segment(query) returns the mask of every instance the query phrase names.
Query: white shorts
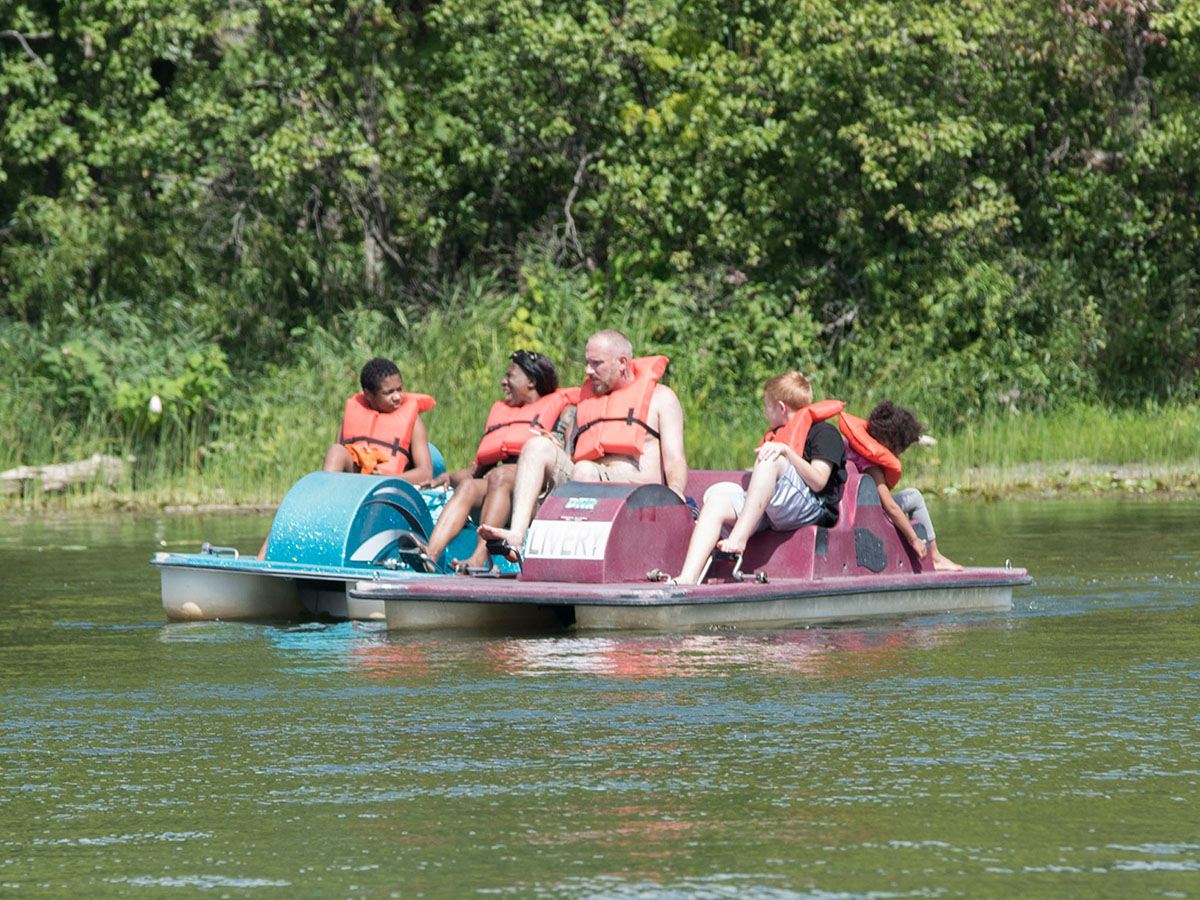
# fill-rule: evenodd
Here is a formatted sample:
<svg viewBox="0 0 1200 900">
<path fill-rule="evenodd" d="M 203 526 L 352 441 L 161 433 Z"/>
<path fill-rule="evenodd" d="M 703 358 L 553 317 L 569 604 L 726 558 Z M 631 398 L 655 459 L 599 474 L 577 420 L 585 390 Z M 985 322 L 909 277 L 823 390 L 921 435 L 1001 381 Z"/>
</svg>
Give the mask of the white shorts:
<svg viewBox="0 0 1200 900">
<path fill-rule="evenodd" d="M 754 533 L 768 528 L 778 531 L 787 531 L 818 522 L 825 517 L 826 510 L 793 466 L 789 465 L 778 481 L 764 514 L 754 528 Z M 713 485 L 705 492 L 704 502 L 708 502 L 710 495 L 721 494 L 726 496 L 736 514 L 741 517 L 747 492 L 736 482 L 720 482 Z"/>
</svg>

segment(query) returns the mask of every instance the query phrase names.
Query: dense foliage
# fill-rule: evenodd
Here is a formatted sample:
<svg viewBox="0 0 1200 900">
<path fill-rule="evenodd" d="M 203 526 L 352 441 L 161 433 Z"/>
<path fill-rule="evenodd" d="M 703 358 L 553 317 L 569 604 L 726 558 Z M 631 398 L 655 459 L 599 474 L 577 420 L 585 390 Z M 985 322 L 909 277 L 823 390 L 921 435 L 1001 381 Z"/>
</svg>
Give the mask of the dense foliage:
<svg viewBox="0 0 1200 900">
<path fill-rule="evenodd" d="M 829 2 L 825 0 L 492 0 L 229 0 L 4 0 L 0 39 L 0 363 L 5 381 L 0 420 L 8 460 L 114 439 L 129 444 L 191 434 L 190 448 L 285 440 L 249 412 L 255 399 L 279 406 L 300 383 L 336 398 L 306 405 L 307 424 L 333 416 L 365 354 L 390 351 L 434 394 L 462 394 L 457 421 L 482 419 L 506 350 L 530 343 L 573 365 L 588 325 L 629 327 L 643 349 L 668 353 L 698 438 L 727 410 L 750 406 L 763 377 L 786 367 L 816 372 L 819 390 L 865 403 L 889 394 L 943 427 L 985 410 L 1194 398 L 1200 361 L 1197 254 L 1200 193 L 1200 4 L 1144 0 Z M 167 401 L 162 415 L 145 411 L 153 393 Z M 413 345 L 441 339 L 440 356 Z"/>
</svg>

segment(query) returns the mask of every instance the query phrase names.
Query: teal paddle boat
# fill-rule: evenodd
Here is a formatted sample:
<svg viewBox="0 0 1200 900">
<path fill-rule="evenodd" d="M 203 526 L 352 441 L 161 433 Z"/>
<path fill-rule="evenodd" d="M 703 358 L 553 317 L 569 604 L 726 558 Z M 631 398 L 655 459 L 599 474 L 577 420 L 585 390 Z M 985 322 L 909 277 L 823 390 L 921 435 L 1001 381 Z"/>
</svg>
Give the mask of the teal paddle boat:
<svg viewBox="0 0 1200 900">
<path fill-rule="evenodd" d="M 299 618 L 312 615 L 338 619 L 384 619 L 383 601 L 350 599 L 347 589 L 362 580 L 398 581 L 418 575 L 447 572 L 449 559 L 469 556 L 475 545 L 474 525 L 469 525 L 436 561 L 423 552 L 446 494 L 443 490 L 421 491 L 398 477 L 314 472 L 302 477 L 289 491 L 278 508 L 270 530 L 265 559 L 244 556 L 235 549 L 206 542 L 197 553 L 156 552 L 150 562 L 161 572 L 162 602 L 167 618 L 174 621 Z M 445 468 L 441 454 L 431 446 L 436 474 Z"/>
</svg>

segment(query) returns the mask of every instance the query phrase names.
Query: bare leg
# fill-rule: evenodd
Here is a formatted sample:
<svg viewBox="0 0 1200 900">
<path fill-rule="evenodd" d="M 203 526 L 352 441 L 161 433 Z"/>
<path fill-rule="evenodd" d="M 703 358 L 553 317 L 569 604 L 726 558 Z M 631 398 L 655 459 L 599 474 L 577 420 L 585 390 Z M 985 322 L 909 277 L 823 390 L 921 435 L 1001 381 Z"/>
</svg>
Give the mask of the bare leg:
<svg viewBox="0 0 1200 900">
<path fill-rule="evenodd" d="M 572 480 L 582 482 L 598 482 L 601 480 L 600 475 L 600 466 L 593 461 L 588 460 L 576 463 L 572 472 Z"/>
<path fill-rule="evenodd" d="M 936 545 L 936 540 L 931 540 L 927 544 L 935 571 L 963 571 L 963 566 L 953 561 L 941 554 Z"/>
<path fill-rule="evenodd" d="M 438 560 L 446 548 L 458 535 L 465 525 L 471 511 L 483 503 L 488 483 L 483 479 L 467 479 L 460 483 L 443 509 L 428 541 L 428 554 L 434 561 Z"/>
<path fill-rule="evenodd" d="M 502 526 L 508 523 L 512 511 L 513 493 L 516 476 L 516 467 L 508 465 L 491 470 L 486 476 L 487 486 L 487 494 L 482 506 L 480 522 L 489 525 Z"/>
<path fill-rule="evenodd" d="M 328 450 L 324 459 L 322 470 L 328 472 L 358 472 L 358 468 L 348 450 L 341 444 L 334 444 Z"/>
<path fill-rule="evenodd" d="M 490 470 L 485 478 L 487 487 L 480 514 L 480 523 L 501 527 L 507 524 L 511 510 L 513 485 L 515 478 L 516 466 L 507 465 Z M 480 568 L 489 564 L 485 540 L 477 535 L 476 545 L 470 556 L 463 560 L 454 559 L 453 564 Z"/>
<path fill-rule="evenodd" d="M 703 505 L 691 536 L 682 570 L 676 580 L 680 584 L 697 584 L 704 565 L 717 543 L 723 526 L 734 522 L 737 516 L 727 495 L 717 494 L 708 498 Z"/>
<path fill-rule="evenodd" d="M 764 463 L 760 461 L 755 463 L 747 489 L 745 503 L 727 538 L 718 542 L 716 546 L 722 551 L 739 555 L 745 550 L 746 544 L 762 517 L 770 500 L 774 493 L 776 485 L 789 463 L 786 457 L 781 456 Z"/>
<path fill-rule="evenodd" d="M 485 541 L 504 540 L 519 553 L 523 546 L 527 530 L 534 515 L 538 497 L 546 481 L 552 476 L 560 449 L 554 441 L 546 437 L 536 436 L 527 441 L 523 447 L 517 464 L 512 493 L 511 522 L 508 529 L 482 523 L 477 532 Z"/>
</svg>

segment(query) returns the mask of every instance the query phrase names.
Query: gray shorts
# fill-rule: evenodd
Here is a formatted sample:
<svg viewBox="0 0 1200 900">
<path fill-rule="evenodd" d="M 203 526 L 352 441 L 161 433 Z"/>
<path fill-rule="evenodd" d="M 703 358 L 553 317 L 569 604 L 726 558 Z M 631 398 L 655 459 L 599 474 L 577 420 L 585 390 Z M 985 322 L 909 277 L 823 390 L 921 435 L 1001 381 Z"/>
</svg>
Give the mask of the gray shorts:
<svg viewBox="0 0 1200 900">
<path fill-rule="evenodd" d="M 755 524 L 754 533 L 768 528 L 778 531 L 788 531 L 821 521 L 826 516 L 826 510 L 796 470 L 790 464 L 777 482 L 772 496 L 761 519 Z M 726 496 L 736 514 L 741 517 L 747 492 L 736 482 L 720 482 L 711 486 L 704 494 L 705 503 L 715 491 Z"/>
</svg>

